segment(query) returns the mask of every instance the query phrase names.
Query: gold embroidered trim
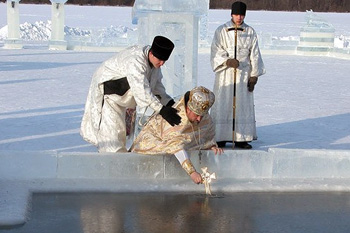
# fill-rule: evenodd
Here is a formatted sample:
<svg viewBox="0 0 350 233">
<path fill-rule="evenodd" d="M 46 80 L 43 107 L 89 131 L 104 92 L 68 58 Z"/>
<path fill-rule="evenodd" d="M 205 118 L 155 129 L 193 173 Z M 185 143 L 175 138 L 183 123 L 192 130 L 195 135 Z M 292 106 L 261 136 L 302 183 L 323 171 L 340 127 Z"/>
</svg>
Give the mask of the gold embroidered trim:
<svg viewBox="0 0 350 233">
<path fill-rule="evenodd" d="M 183 169 L 185 170 L 188 175 L 190 175 L 194 172 L 196 171 L 192 163 L 188 158 L 187 160 L 185 160 L 182 164 Z"/>
</svg>

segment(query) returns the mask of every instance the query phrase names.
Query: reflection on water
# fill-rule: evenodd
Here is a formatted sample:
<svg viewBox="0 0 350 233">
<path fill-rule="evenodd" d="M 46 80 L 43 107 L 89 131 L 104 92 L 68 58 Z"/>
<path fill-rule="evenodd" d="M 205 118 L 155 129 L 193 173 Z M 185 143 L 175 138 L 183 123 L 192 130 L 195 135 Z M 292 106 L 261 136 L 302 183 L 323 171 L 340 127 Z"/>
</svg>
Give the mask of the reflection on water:
<svg viewBox="0 0 350 233">
<path fill-rule="evenodd" d="M 265 232 L 273 233 L 286 232 L 303 232 L 307 233 L 318 232 L 350 232 L 350 193 L 342 193 L 328 192 L 326 193 L 243 193 L 215 194 L 211 196 L 196 194 L 152 193 L 73 193 L 34 194 L 29 221 L 23 227 L 7 230 L 3 228 L 0 232 L 16 232 L 35 233 L 47 232 L 54 233 L 88 233 L 121 232 L 144 233 L 153 232 L 179 232 L 183 233 L 206 232 L 225 232 L 242 233 Z"/>
<path fill-rule="evenodd" d="M 248 232 L 250 224 L 245 220 L 240 218 L 238 215 L 232 218 L 233 214 L 225 214 L 224 208 L 217 206 L 213 208 L 211 204 L 215 198 L 223 198 L 223 195 L 218 195 L 208 196 L 204 195 L 164 194 L 105 194 L 99 198 L 88 195 L 79 198 L 79 202 L 83 200 L 85 204 L 80 211 L 80 217 L 83 230 L 84 233 L 109 232 L 230 232 L 237 230 L 237 232 Z M 242 229 L 239 222 L 243 223 L 244 227 Z"/>
</svg>

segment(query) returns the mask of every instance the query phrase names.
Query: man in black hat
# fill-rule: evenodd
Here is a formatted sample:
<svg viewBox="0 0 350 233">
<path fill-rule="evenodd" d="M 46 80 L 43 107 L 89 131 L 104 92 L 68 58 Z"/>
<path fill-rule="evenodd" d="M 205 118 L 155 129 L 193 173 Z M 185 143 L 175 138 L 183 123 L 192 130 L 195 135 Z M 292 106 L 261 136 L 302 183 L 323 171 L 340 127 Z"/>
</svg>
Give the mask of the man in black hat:
<svg viewBox="0 0 350 233">
<path fill-rule="evenodd" d="M 211 111 L 211 115 L 216 126 L 216 139 L 219 146 L 225 146 L 226 142 L 233 142 L 235 147 L 245 149 L 250 149 L 253 147 L 248 143 L 257 138 L 255 120 L 253 91 L 259 76 L 265 74 L 265 69 L 260 52 L 258 44 L 258 39 L 255 30 L 244 22 L 247 7 L 245 3 L 238 1 L 232 4 L 231 15 L 231 20 L 220 26 L 216 29 L 211 48 L 211 64 L 216 77 L 213 91 L 217 100 L 213 106 Z"/>
<path fill-rule="evenodd" d="M 170 56 L 175 45 L 168 38 L 161 36 L 156 36 L 153 41 L 152 46 L 132 46 L 120 52 L 113 57 L 105 61 L 96 71 L 93 76 L 86 103 L 80 133 L 83 138 L 97 147 L 99 152 L 126 152 L 126 127 L 125 118 L 127 109 L 131 109 L 137 106 L 142 107 L 149 107 L 160 114 L 171 126 L 178 125 L 181 121 L 181 117 L 177 114 L 177 110 L 172 107 L 174 100 L 167 94 L 161 81 L 163 76 L 160 68 Z"/>
</svg>

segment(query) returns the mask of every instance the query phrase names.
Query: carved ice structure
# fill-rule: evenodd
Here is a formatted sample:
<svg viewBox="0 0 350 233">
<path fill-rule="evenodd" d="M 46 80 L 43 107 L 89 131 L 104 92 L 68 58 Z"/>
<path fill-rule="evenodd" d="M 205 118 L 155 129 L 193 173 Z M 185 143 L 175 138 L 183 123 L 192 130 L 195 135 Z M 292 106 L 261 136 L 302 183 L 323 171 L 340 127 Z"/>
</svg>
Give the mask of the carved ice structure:
<svg viewBox="0 0 350 233">
<path fill-rule="evenodd" d="M 64 33 L 65 23 L 65 15 L 64 4 L 68 1 L 66 0 L 50 0 L 52 4 L 51 9 L 52 23 L 51 34 L 51 38 L 49 42 L 49 49 L 66 50 L 67 48 L 67 43 L 64 39 L 65 37 Z"/>
<path fill-rule="evenodd" d="M 164 83 L 166 88 L 170 95 L 175 96 L 181 95 L 186 91 L 192 89 L 197 83 L 197 60 L 199 32 L 199 23 L 200 17 L 208 12 L 208 0 L 145 0 L 136 0 L 133 9 L 133 23 L 138 25 L 138 44 L 151 44 L 155 35 L 162 35 L 168 38 L 174 42 L 175 48 L 170 58 L 163 67 Z"/>
<path fill-rule="evenodd" d="M 7 18 L 8 32 L 8 36 L 6 40 L 5 41 L 4 48 L 11 49 L 21 49 L 23 45 L 22 44 L 22 40 L 20 39 L 20 35 L 19 14 L 19 4 L 20 0 L 13 0 L 9 1 L 9 0 L 7 2 Z"/>
<path fill-rule="evenodd" d="M 311 10 L 306 12 L 306 18 L 307 24 L 301 28 L 300 33 L 300 40 L 297 49 L 298 54 L 322 53 L 328 53 L 334 46 L 335 29 L 334 29 L 333 25 L 329 23 L 324 19 L 317 15 Z"/>
</svg>

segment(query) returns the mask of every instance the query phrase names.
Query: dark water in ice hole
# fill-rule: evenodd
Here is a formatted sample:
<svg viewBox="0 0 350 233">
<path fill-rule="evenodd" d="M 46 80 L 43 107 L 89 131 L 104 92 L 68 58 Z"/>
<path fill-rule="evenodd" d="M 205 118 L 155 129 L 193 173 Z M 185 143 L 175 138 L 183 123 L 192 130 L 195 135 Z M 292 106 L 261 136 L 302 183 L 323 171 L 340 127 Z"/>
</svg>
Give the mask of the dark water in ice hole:
<svg viewBox="0 0 350 233">
<path fill-rule="evenodd" d="M 317 232 L 342 233 L 350 232 L 350 192 L 298 192 L 294 193 L 278 192 L 238 192 L 240 193 L 217 194 L 209 197 L 203 194 L 155 193 L 60 193 L 34 194 L 28 222 L 23 226 L 10 229 L 0 229 L 0 232 L 51 233 L 92 233 L 115 232 L 145 233 L 152 232 L 170 232 L 193 233 L 197 232 L 268 233 L 298 233 L 302 232 L 309 233 Z"/>
</svg>

